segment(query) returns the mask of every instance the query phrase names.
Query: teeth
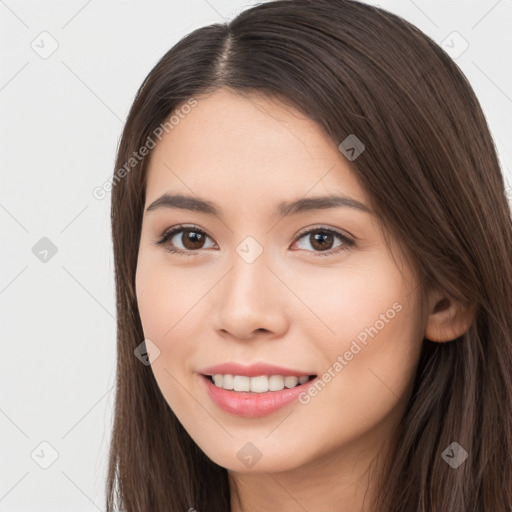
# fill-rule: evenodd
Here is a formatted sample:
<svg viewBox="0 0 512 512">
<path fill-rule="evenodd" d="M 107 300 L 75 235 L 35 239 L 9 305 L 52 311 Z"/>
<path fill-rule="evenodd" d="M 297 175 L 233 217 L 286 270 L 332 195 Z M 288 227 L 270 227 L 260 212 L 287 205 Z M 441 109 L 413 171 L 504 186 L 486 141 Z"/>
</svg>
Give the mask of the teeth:
<svg viewBox="0 0 512 512">
<path fill-rule="evenodd" d="M 292 388 L 299 384 L 303 384 L 309 380 L 309 376 L 303 376 L 299 377 L 293 376 L 288 376 L 284 377 L 279 375 L 250 377 L 246 376 L 216 374 L 212 376 L 215 385 L 224 389 L 245 392 L 263 393 L 269 391 L 279 391 L 285 388 Z"/>
<path fill-rule="evenodd" d="M 250 391 L 250 378 L 245 376 L 234 376 L 233 381 L 233 389 L 236 391 L 243 391 L 247 392 Z"/>
</svg>

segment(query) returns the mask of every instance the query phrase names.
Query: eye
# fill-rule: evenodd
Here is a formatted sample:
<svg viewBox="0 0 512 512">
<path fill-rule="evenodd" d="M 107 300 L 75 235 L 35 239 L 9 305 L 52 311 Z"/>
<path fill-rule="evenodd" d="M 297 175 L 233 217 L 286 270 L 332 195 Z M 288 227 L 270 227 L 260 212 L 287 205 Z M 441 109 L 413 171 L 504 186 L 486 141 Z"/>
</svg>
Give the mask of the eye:
<svg viewBox="0 0 512 512">
<path fill-rule="evenodd" d="M 355 242 L 341 232 L 333 229 L 322 227 L 316 227 L 318 228 L 311 229 L 299 235 L 299 241 L 304 238 L 306 241 L 306 246 L 313 247 L 313 252 L 306 248 L 309 252 L 318 253 L 314 256 L 326 256 L 339 253 L 354 245 Z M 337 245 L 335 245 L 333 250 L 333 245 L 336 238 L 342 242 Z M 299 247 L 299 249 L 304 249 L 304 247 Z M 296 242 L 295 246 L 300 242 Z"/>
<path fill-rule="evenodd" d="M 165 250 L 172 253 L 176 253 L 191 256 L 196 255 L 199 250 L 206 248 L 204 245 L 206 240 L 210 239 L 203 230 L 193 225 L 179 225 L 165 232 L 155 244 L 164 246 Z M 313 249 L 312 251 L 307 248 L 299 247 L 299 249 L 315 253 L 315 256 L 326 256 L 339 253 L 347 249 L 356 243 L 341 232 L 330 228 L 322 227 L 316 227 L 300 234 L 298 238 L 299 242 L 295 242 L 295 246 L 304 238 L 307 245 Z M 209 248 L 219 248 L 214 242 Z M 337 245 L 333 245 L 336 238 L 341 242 Z"/>
<path fill-rule="evenodd" d="M 159 240 L 155 242 L 158 245 L 163 245 L 166 250 L 172 253 L 178 253 L 190 256 L 194 255 L 197 250 L 202 249 L 206 239 L 209 238 L 204 231 L 193 225 L 189 226 L 180 225 L 164 233 Z"/>
</svg>

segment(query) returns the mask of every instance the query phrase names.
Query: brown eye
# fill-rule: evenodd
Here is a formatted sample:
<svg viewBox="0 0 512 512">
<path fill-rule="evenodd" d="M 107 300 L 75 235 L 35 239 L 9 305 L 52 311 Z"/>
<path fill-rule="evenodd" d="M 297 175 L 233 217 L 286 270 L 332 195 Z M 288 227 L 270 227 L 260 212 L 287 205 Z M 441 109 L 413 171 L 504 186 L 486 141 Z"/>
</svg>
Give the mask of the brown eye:
<svg viewBox="0 0 512 512">
<path fill-rule="evenodd" d="M 334 237 L 332 234 L 324 233 L 317 233 L 309 234 L 309 239 L 312 247 L 321 251 L 331 249 L 334 242 Z"/>
<path fill-rule="evenodd" d="M 179 253 L 187 255 L 195 255 L 194 251 L 205 249 L 205 241 L 211 238 L 207 236 L 205 232 L 194 226 L 179 226 L 163 234 L 161 239 L 156 242 L 157 245 L 163 245 L 167 251 L 174 253 Z M 210 248 L 216 246 L 213 243 Z"/>
<path fill-rule="evenodd" d="M 322 228 L 316 228 L 301 234 L 298 238 L 297 244 L 299 249 L 304 249 L 308 252 L 312 253 L 316 256 L 326 256 L 336 254 L 354 245 L 353 241 L 345 235 L 332 229 Z M 311 249 L 299 245 L 304 245 L 300 240 L 305 240 Z M 340 242 L 336 244 L 336 240 L 337 238 Z"/>
<path fill-rule="evenodd" d="M 182 233 L 181 237 L 181 241 L 183 245 L 186 249 L 193 250 L 201 249 L 206 237 L 204 233 L 191 229 L 185 229 L 180 232 Z"/>
<path fill-rule="evenodd" d="M 164 233 L 159 240 L 155 242 L 158 245 L 163 245 L 168 252 L 193 256 L 207 248 L 218 248 L 217 246 L 205 232 L 195 226 L 178 226 Z M 303 233 L 298 238 L 299 241 L 294 245 L 299 245 L 299 249 L 304 249 L 316 256 L 325 256 L 337 254 L 353 246 L 355 242 L 345 235 L 335 230 L 326 228 L 315 228 Z M 302 239 L 306 240 L 312 249 L 300 247 L 300 242 Z M 204 245 L 208 239 L 211 241 L 210 247 Z M 340 240 L 338 244 L 334 243 L 336 239 Z"/>
</svg>

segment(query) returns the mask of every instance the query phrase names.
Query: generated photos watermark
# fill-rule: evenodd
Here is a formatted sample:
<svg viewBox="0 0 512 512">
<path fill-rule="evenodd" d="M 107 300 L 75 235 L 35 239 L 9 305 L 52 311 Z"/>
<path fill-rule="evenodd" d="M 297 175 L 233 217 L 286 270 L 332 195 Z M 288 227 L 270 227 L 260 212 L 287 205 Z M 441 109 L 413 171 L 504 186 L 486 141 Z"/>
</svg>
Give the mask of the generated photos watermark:
<svg viewBox="0 0 512 512">
<path fill-rule="evenodd" d="M 336 361 L 322 374 L 320 379 L 310 386 L 298 396 L 299 403 L 306 405 L 335 377 L 340 373 L 359 352 L 367 345 L 369 337 L 373 339 L 404 307 L 398 302 L 395 302 L 386 312 L 380 315 L 373 325 L 362 330 L 351 343 L 350 348 L 343 353 L 343 355 L 338 355 Z M 364 346 L 362 347 L 357 343 L 359 342 Z"/>
<path fill-rule="evenodd" d="M 129 174 L 131 170 L 135 167 L 149 154 L 150 150 L 154 149 L 157 143 L 151 135 L 147 137 L 146 141 L 138 150 L 133 152 L 132 156 L 118 169 L 115 171 L 114 175 L 101 185 L 93 188 L 92 193 L 93 197 L 98 200 L 104 199 L 117 183 Z M 153 130 L 152 135 L 161 142 L 164 133 L 169 133 L 183 119 L 190 113 L 192 108 L 198 105 L 198 101 L 194 98 L 190 98 L 188 101 L 170 115 L 165 122 L 161 123 L 158 127 Z"/>
</svg>

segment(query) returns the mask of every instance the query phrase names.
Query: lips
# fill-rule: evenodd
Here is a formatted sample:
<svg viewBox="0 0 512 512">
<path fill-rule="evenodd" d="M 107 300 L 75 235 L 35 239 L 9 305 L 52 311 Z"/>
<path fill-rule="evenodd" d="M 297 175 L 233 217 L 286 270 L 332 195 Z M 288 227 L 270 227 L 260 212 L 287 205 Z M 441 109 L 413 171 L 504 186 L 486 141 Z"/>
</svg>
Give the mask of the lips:
<svg viewBox="0 0 512 512">
<path fill-rule="evenodd" d="M 233 362 L 228 362 L 203 368 L 197 371 L 205 390 L 212 401 L 225 412 L 244 417 L 255 417 L 268 415 L 297 400 L 298 396 L 318 380 L 316 372 L 284 367 L 261 362 L 249 365 Z M 292 388 L 286 388 L 278 391 L 252 392 L 235 391 L 219 387 L 213 383 L 212 375 L 253 377 L 266 376 L 296 377 L 300 378 L 315 377 Z"/>
<path fill-rule="evenodd" d="M 306 371 L 282 367 L 264 363 L 256 363 L 249 365 L 245 365 L 234 362 L 228 362 L 204 368 L 196 372 L 206 376 L 218 374 L 227 375 L 225 374 L 253 377 L 264 375 L 271 375 L 294 376 L 298 377 L 316 375 L 316 372 L 312 371 Z"/>
<path fill-rule="evenodd" d="M 313 385 L 318 381 L 318 377 L 294 388 L 260 393 L 238 392 L 224 389 L 216 386 L 209 378 L 199 374 L 201 384 L 209 397 L 223 411 L 236 416 L 251 418 L 269 415 L 297 401 L 300 395 L 307 392 L 308 388 Z"/>
</svg>

